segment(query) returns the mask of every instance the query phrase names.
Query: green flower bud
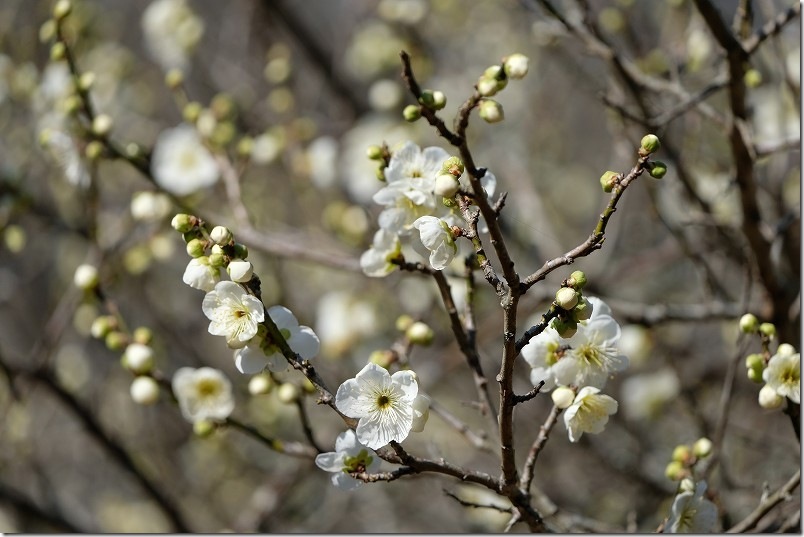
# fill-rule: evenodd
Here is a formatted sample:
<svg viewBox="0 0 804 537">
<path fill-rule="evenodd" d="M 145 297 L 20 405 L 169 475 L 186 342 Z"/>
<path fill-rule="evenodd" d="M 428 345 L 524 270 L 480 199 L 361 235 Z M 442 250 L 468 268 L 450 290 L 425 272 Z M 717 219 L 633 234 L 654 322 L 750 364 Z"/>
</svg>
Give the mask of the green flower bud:
<svg viewBox="0 0 804 537">
<path fill-rule="evenodd" d="M 376 145 L 372 145 L 367 148 L 366 155 L 371 160 L 378 160 L 382 159 L 383 153 L 382 148 Z"/>
<path fill-rule="evenodd" d="M 555 296 L 555 301 L 557 305 L 563 309 L 568 311 L 574 308 L 578 302 L 578 294 L 573 288 L 567 287 L 562 287 L 557 292 Z"/>
<path fill-rule="evenodd" d="M 112 316 L 104 315 L 96 318 L 93 322 L 90 328 L 90 334 L 97 339 L 105 338 L 111 331 L 117 328 L 117 320 Z"/>
<path fill-rule="evenodd" d="M 126 347 L 121 360 L 124 367 L 134 373 L 140 375 L 149 373 L 153 367 L 154 363 L 154 353 L 152 348 L 147 345 L 136 343 L 131 343 Z"/>
<path fill-rule="evenodd" d="M 556 330 L 561 338 L 567 339 L 572 337 L 577 331 L 577 322 L 573 319 L 564 319 L 558 318 L 553 322 L 553 326 Z"/>
<path fill-rule="evenodd" d="M 251 377 L 248 384 L 248 391 L 252 396 L 268 394 L 274 387 L 274 382 L 270 375 L 265 373 L 260 373 Z"/>
<path fill-rule="evenodd" d="M 376 350 L 371 353 L 368 361 L 384 368 L 387 369 L 397 360 L 397 355 L 393 352 L 389 350 Z"/>
<path fill-rule="evenodd" d="M 445 160 L 441 168 L 440 173 L 445 174 L 450 174 L 456 177 L 460 177 L 464 173 L 465 169 L 465 165 L 460 158 L 456 156 L 452 156 Z"/>
<path fill-rule="evenodd" d="M 148 345 L 152 342 L 153 338 L 153 332 L 147 327 L 137 327 L 133 333 L 132 338 L 135 343 L 139 343 L 144 345 Z"/>
<path fill-rule="evenodd" d="M 186 233 L 190 231 L 195 227 L 197 223 L 197 219 L 193 216 L 186 214 L 180 213 L 175 215 L 171 221 L 172 228 L 178 232 L 182 233 Z"/>
<path fill-rule="evenodd" d="M 422 92 L 418 100 L 419 103 L 428 108 L 434 110 L 441 110 L 446 104 L 446 98 L 443 92 L 436 90 L 424 89 Z"/>
<path fill-rule="evenodd" d="M 658 161 L 654 161 L 649 164 L 649 173 L 653 178 L 660 179 L 664 177 L 667 171 L 667 166 L 664 162 Z"/>
<path fill-rule="evenodd" d="M 583 271 L 579 270 L 572 272 L 568 281 L 568 284 L 576 290 L 581 289 L 586 285 L 587 281 L 587 277 Z"/>
<path fill-rule="evenodd" d="M 748 379 L 760 385 L 763 381 L 763 369 L 747 369 L 747 375 Z"/>
<path fill-rule="evenodd" d="M 232 97 L 225 93 L 219 93 L 213 97 L 210 103 L 210 108 L 216 119 L 220 120 L 229 119 L 235 114 L 235 103 Z"/>
<path fill-rule="evenodd" d="M 209 255 L 209 265 L 214 268 L 220 268 L 226 266 L 226 256 L 221 253 L 214 253 Z"/>
<path fill-rule="evenodd" d="M 39 39 L 41 43 L 45 44 L 51 41 L 56 35 L 56 22 L 52 19 L 48 19 L 40 26 L 39 35 Z"/>
<path fill-rule="evenodd" d="M 426 346 L 430 345 L 434 338 L 434 332 L 425 322 L 418 321 L 410 325 L 405 332 L 406 337 L 411 343 Z"/>
<path fill-rule="evenodd" d="M 186 251 L 189 256 L 194 258 L 198 258 L 204 255 L 205 251 L 205 243 L 200 239 L 196 238 L 189 241 L 186 246 Z"/>
<path fill-rule="evenodd" d="M 83 91 L 87 91 L 91 89 L 94 84 L 96 77 L 95 73 L 89 71 L 82 74 L 79 78 L 78 84 L 78 88 Z"/>
<path fill-rule="evenodd" d="M 196 436 L 203 438 L 210 436 L 214 432 L 216 427 L 215 423 L 209 420 L 200 420 L 193 423 L 193 431 Z"/>
<path fill-rule="evenodd" d="M 493 96 L 506 87 L 507 83 L 507 79 L 499 79 L 483 75 L 478 80 L 476 85 L 478 92 L 481 96 L 488 97 Z"/>
<path fill-rule="evenodd" d="M 522 79 L 527 74 L 529 65 L 529 58 L 521 53 L 514 53 L 503 59 L 504 65 L 504 70 L 507 76 L 512 79 Z"/>
<path fill-rule="evenodd" d="M 395 323 L 396 329 L 403 332 L 407 330 L 414 322 L 414 320 L 410 315 L 404 314 L 398 317 Z"/>
<path fill-rule="evenodd" d="M 739 328 L 742 333 L 749 334 L 758 332 L 759 328 L 759 322 L 756 316 L 752 314 L 748 313 L 742 316 L 739 321 Z"/>
<path fill-rule="evenodd" d="M 232 257 L 245 260 L 248 256 L 249 252 L 247 246 L 241 243 L 234 243 L 233 248 L 233 255 Z"/>
<path fill-rule="evenodd" d="M 442 92 L 437 90 L 433 92 L 433 109 L 438 110 L 443 109 L 446 105 L 447 100 L 445 94 Z"/>
<path fill-rule="evenodd" d="M 418 106 L 414 105 L 407 105 L 403 110 L 403 117 L 405 121 L 410 122 L 414 122 L 421 118 L 421 112 Z"/>
<path fill-rule="evenodd" d="M 301 392 L 298 386 L 292 383 L 284 383 L 279 386 L 277 393 L 277 396 L 280 401 L 285 404 L 290 404 L 294 403 L 300 399 Z"/>
<path fill-rule="evenodd" d="M 600 183 L 603 191 L 607 193 L 611 192 L 614 187 L 622 176 L 618 173 L 613 171 L 606 171 L 600 178 Z"/>
<path fill-rule="evenodd" d="M 72 10 L 72 6 L 70 0 L 59 0 L 55 5 L 53 9 L 53 17 L 56 21 L 60 21 L 69 16 Z"/>
<path fill-rule="evenodd" d="M 683 464 L 687 464 L 691 460 L 692 456 L 692 451 L 689 445 L 678 445 L 674 448 L 671 459 L 673 461 L 679 462 Z"/>
<path fill-rule="evenodd" d="M 759 327 L 759 332 L 769 338 L 773 339 L 776 334 L 776 327 L 771 323 L 767 322 L 765 323 L 761 323 Z"/>
<path fill-rule="evenodd" d="M 112 128 L 113 124 L 113 120 L 109 115 L 105 114 L 100 114 L 93 119 L 92 126 L 92 132 L 96 135 L 100 137 L 104 137 L 108 135 Z"/>
<path fill-rule="evenodd" d="M 499 65 L 492 65 L 485 69 L 482 76 L 487 77 L 493 79 L 505 79 L 504 69 Z"/>
<path fill-rule="evenodd" d="M 745 360 L 745 365 L 747 369 L 759 369 L 760 371 L 764 368 L 765 364 L 763 356 L 760 354 L 754 353 L 747 356 Z"/>
<path fill-rule="evenodd" d="M 93 140 L 87 144 L 84 151 L 86 156 L 90 161 L 94 161 L 98 159 L 103 155 L 104 151 L 104 147 L 102 143 L 96 140 Z"/>
<path fill-rule="evenodd" d="M 243 136 L 238 142 L 236 146 L 236 150 L 238 154 L 243 157 L 248 157 L 251 155 L 254 145 L 254 139 L 248 136 Z"/>
<path fill-rule="evenodd" d="M 460 183 L 454 175 L 441 173 L 435 178 L 435 185 L 433 191 L 435 195 L 447 198 L 452 198 L 460 190 Z"/>
<path fill-rule="evenodd" d="M 593 306 L 585 297 L 581 297 L 576 305 L 572 311 L 574 319 L 579 322 L 581 321 L 588 320 L 591 316 L 593 312 Z"/>
<path fill-rule="evenodd" d="M 479 116 L 488 123 L 496 123 L 504 120 L 504 111 L 502 105 L 493 100 L 487 99 L 481 102 L 479 106 Z"/>
<path fill-rule="evenodd" d="M 713 445 L 712 441 L 705 437 L 702 437 L 695 441 L 692 447 L 693 454 L 700 459 L 708 457 L 712 453 Z"/>
<path fill-rule="evenodd" d="M 643 137 L 641 141 L 640 154 L 643 154 L 643 156 L 653 153 L 658 150 L 661 144 L 659 139 L 656 135 L 652 134 L 648 134 Z"/>
<path fill-rule="evenodd" d="M 198 119 L 202 110 L 203 110 L 203 106 L 198 102 L 193 101 L 186 104 L 183 109 L 182 112 L 183 119 L 189 123 L 195 123 Z"/>
<path fill-rule="evenodd" d="M 671 461 L 667 466 L 665 470 L 665 476 L 669 479 L 673 481 L 679 481 L 688 475 L 688 470 L 684 466 L 684 465 L 677 461 Z"/>
<path fill-rule="evenodd" d="M 137 143 L 131 142 L 126 145 L 125 150 L 126 155 L 131 158 L 136 158 L 142 156 L 143 154 L 141 147 Z"/>
<path fill-rule="evenodd" d="M 106 335 L 105 340 L 105 344 L 108 349 L 114 351 L 121 351 L 127 346 L 128 342 L 128 338 L 124 333 L 117 331 L 112 331 Z"/>
<path fill-rule="evenodd" d="M 227 227 L 223 226 L 215 226 L 210 233 L 210 239 L 218 245 L 225 246 L 232 242 L 233 238 L 233 234 Z"/>
<path fill-rule="evenodd" d="M 756 69 L 751 68 L 746 71 L 744 75 L 744 81 L 745 85 L 749 88 L 755 88 L 762 84 L 763 78 L 761 72 Z"/>
<path fill-rule="evenodd" d="M 375 171 L 375 175 L 378 180 L 383 182 L 387 181 L 386 180 L 384 173 L 384 166 L 381 164 Z"/>
<path fill-rule="evenodd" d="M 71 115 L 77 114 L 81 110 L 82 104 L 81 98 L 77 95 L 68 95 L 62 102 L 62 106 L 66 114 Z"/>
<path fill-rule="evenodd" d="M 165 84 L 169 89 L 174 90 L 178 89 L 182 85 L 184 81 L 184 76 L 181 70 L 177 68 L 172 68 L 166 73 L 165 78 Z"/>
<path fill-rule="evenodd" d="M 60 61 L 65 59 L 67 50 L 66 46 L 63 42 L 59 41 L 51 45 L 50 54 L 50 59 L 55 62 Z"/>
<path fill-rule="evenodd" d="M 96 288 L 99 283 L 99 271 L 95 266 L 88 264 L 82 264 L 75 269 L 73 280 L 74 285 L 80 289 L 86 291 L 90 291 Z"/>
</svg>

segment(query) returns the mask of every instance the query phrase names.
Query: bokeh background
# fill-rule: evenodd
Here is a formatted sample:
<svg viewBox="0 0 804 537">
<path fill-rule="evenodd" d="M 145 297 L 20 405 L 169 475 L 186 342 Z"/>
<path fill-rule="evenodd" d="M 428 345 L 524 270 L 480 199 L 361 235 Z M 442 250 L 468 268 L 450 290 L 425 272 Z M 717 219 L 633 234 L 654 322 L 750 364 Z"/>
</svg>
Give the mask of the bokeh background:
<svg viewBox="0 0 804 537">
<path fill-rule="evenodd" d="M 404 123 L 400 110 L 412 101 L 401 82 L 399 50 L 408 51 L 421 85 L 445 91 L 449 101 L 441 117 L 451 119 L 484 69 L 514 51 L 530 57 L 530 73 L 499 94 L 506 121 L 491 126 L 473 116 L 468 135 L 478 165 L 490 168 L 509 197 L 501 219 L 518 269 L 525 276 L 587 238 L 607 200 L 597 181 L 604 170 L 628 171 L 642 135 L 656 131 L 670 172 L 660 182 L 645 176 L 629 187 L 610 225 L 603 248 L 534 287 L 520 306 L 520 333 L 545 310 L 556 288 L 572 269 L 584 269 L 590 281 L 587 293 L 605 299 L 624 328 L 621 346 L 632 366 L 606 386 L 621 406 L 604 432 L 571 445 L 559 423 L 539 460 L 534 483 L 563 513 L 582 515 L 574 529 L 653 531 L 667 514 L 677 485 L 663 475 L 674 446 L 715 435 L 731 367 L 734 377 L 720 462 L 708 478 L 727 528 L 756 507 L 764 490 L 779 488 L 800 466 L 800 449 L 788 416 L 757 406 L 758 385 L 746 379 L 743 357 L 759 349 L 758 340 L 738 339 L 737 320 L 746 310 L 776 322 L 780 340 L 800 347 L 800 24 L 797 18 L 764 42 L 748 61 L 748 127 L 756 146 L 754 181 L 773 268 L 785 291 L 774 303 L 767 296 L 754 254 L 741 231 L 742 213 L 727 132 L 718 119 L 730 117 L 727 90 L 716 87 L 700 106 L 674 109 L 727 74 L 725 56 L 690 0 L 552 2 L 566 26 L 537 1 L 387 0 L 187 1 L 191 22 L 169 30 L 184 55 L 188 98 L 206 105 L 223 92 L 236 104 L 234 145 L 246 133 L 260 143 L 242 179 L 243 198 L 259 234 L 240 238 L 222 185 L 183 201 L 215 224 L 228 224 L 250 250 L 266 304 L 285 304 L 323 340 L 317 368 L 332 390 L 360 369 L 372 351 L 389 348 L 400 336 L 394 321 L 403 313 L 431 324 L 437 335 L 431 347 L 415 347 L 410 359 L 424 390 L 477 431 L 489 428 L 472 404 L 476 397 L 473 380 L 452 335 L 434 283 L 421 276 L 395 273 L 380 281 L 363 276 L 356 262 L 377 228 L 372 194 L 381 187 L 365 148 L 381 142 L 447 146 L 425 122 Z M 90 191 L 69 182 L 58 157 L 37 142 L 63 101 L 64 64 L 48 62 L 48 47 L 38 37 L 52 7 L 49 1 L 5 0 L 0 5 L 0 499 L 0 531 L 194 532 L 498 532 L 509 517 L 493 510 L 460 507 L 443 489 L 472 501 L 506 503 L 487 491 L 436 475 L 421 475 L 341 493 L 310 460 L 286 457 L 232 428 L 198 439 L 167 396 L 153 407 L 137 406 L 129 395 L 130 376 L 115 353 L 89 335 L 90 322 L 111 303 L 129 324 L 154 330 L 158 369 L 169 375 L 182 366 L 216 366 L 234 381 L 237 403 L 234 416 L 270 436 L 304 441 L 297 410 L 271 395 L 251 397 L 222 339 L 208 335 L 199 292 L 180 282 L 188 257 L 167 216 L 156 222 L 136 221 L 129 210 L 132 194 L 155 186 L 124 161 L 100 160 Z M 113 139 L 151 149 L 159 132 L 182 122 L 182 112 L 164 83 L 166 46 L 148 38 L 143 19 L 149 1 L 107 2 L 77 0 L 67 27 L 80 70 L 95 72 L 94 105 L 114 118 Z M 497 474 L 495 456 L 478 452 L 434 414 L 425 430 L 404 442 L 409 451 Z M 494 292 L 478 277 L 477 320 L 482 363 L 495 394 L 501 344 L 501 316 Z M 517 443 L 520 464 L 550 409 L 550 398 L 541 396 L 516 409 Z M 792 1 L 714 2 L 730 26 L 738 6 L 750 6 L 747 36 L 794 5 Z M 72 286 L 73 270 L 88 259 L 99 262 L 107 304 L 88 299 Z M 305 402 L 317 441 L 330 450 L 343 423 L 311 396 Z M 767 530 L 777 529 L 800 509 L 797 493 L 763 522 Z M 616 65 L 631 67 L 654 85 L 628 85 Z M 530 389 L 527 364 L 518 359 L 517 392 Z M 323 265 L 309 259 L 311 252 L 338 261 Z M 449 275 L 461 296 L 460 272 Z M 280 378 L 301 383 L 290 371 Z"/>
</svg>

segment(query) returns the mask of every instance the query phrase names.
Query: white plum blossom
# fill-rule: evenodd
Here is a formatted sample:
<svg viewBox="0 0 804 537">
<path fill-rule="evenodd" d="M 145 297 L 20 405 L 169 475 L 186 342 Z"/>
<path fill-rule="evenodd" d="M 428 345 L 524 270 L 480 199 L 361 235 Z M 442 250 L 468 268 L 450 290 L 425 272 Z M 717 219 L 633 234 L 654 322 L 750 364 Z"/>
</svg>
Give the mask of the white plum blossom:
<svg viewBox="0 0 804 537">
<path fill-rule="evenodd" d="M 411 371 L 398 371 L 392 375 L 385 369 L 373 363 L 368 363 L 355 377 L 344 382 L 338 389 L 336 395 L 336 406 L 345 415 L 359 420 L 356 430 L 357 439 L 363 444 L 372 449 L 377 449 L 393 441 L 400 442 L 407 438 L 413 427 L 414 413 L 414 402 L 418 394 L 418 386 L 415 374 Z"/>
<path fill-rule="evenodd" d="M 147 49 L 151 55 L 165 70 L 175 68 L 186 70 L 189 64 L 188 57 L 196 47 L 204 32 L 204 23 L 191 9 L 186 0 L 154 0 L 143 12 L 141 23 Z"/>
<path fill-rule="evenodd" d="M 379 217 L 380 227 L 397 234 L 408 234 L 412 224 L 418 217 L 432 213 L 436 208 L 436 197 L 433 193 L 435 185 L 435 178 L 449 154 L 441 147 L 429 147 L 422 150 L 412 142 L 408 142 L 399 149 L 394 151 L 388 166 L 385 170 L 386 186 L 372 196 L 375 202 L 386 207 Z"/>
<path fill-rule="evenodd" d="M 670 515 L 664 527 L 664 533 L 709 533 L 714 531 L 717 521 L 718 511 L 714 503 L 703 497 L 708 484 L 704 481 L 699 481 L 696 486 L 695 491 L 685 491 L 675 496 Z"/>
<path fill-rule="evenodd" d="M 226 419 L 234 408 L 234 401 L 231 382 L 221 371 L 208 367 L 196 369 L 188 367 L 178 369 L 172 378 L 172 390 L 175 395 L 184 418 L 192 423 L 204 420 L 222 421 Z"/>
<path fill-rule="evenodd" d="M 359 442 L 354 431 L 350 429 L 338 435 L 335 445 L 335 452 L 322 453 L 316 456 L 315 463 L 321 469 L 334 474 L 331 478 L 333 485 L 342 490 L 353 490 L 364 483 L 351 477 L 349 473 L 372 473 L 379 469 L 381 462 L 376 453 Z"/>
<path fill-rule="evenodd" d="M 556 385 L 555 377 L 552 369 L 562 356 L 565 349 L 562 345 L 561 339 L 557 332 L 552 326 L 548 326 L 544 331 L 534 337 L 522 348 L 521 353 L 523 357 L 531 367 L 530 380 L 534 387 L 544 380 L 542 391 L 546 392 L 553 389 Z"/>
<path fill-rule="evenodd" d="M 264 308 L 262 302 L 255 297 L 248 294 L 243 287 L 232 281 L 221 281 L 216 284 L 213 290 L 207 293 L 203 300 L 202 307 L 203 312 L 211 321 L 208 328 L 209 334 L 225 336 L 228 344 L 231 348 L 242 348 L 257 334 L 258 326 L 264 319 Z"/>
<path fill-rule="evenodd" d="M 597 434 L 602 432 L 611 415 L 617 412 L 618 404 L 612 397 L 600 394 L 598 388 L 588 386 L 581 389 L 577 394 L 573 402 L 566 410 L 564 414 L 564 422 L 568 431 L 570 442 L 577 442 L 584 433 Z"/>
<path fill-rule="evenodd" d="M 781 344 L 776 354 L 771 357 L 763 373 L 763 380 L 781 396 L 789 398 L 792 401 L 800 404 L 800 353 L 793 353 L 794 349 L 788 345 L 784 347 Z"/>
<path fill-rule="evenodd" d="M 611 374 L 625 369 L 629 363 L 626 356 L 619 354 L 617 345 L 621 332 L 618 324 L 611 316 L 593 313 L 593 315 L 587 322 L 578 324 L 577 332 L 567 340 L 568 349 L 563 356 L 552 368 L 557 383 L 562 385 L 587 386 L 602 388 Z M 594 310 L 599 307 L 595 303 Z"/>
<path fill-rule="evenodd" d="M 196 130 L 191 125 L 183 124 L 174 128 L 163 131 L 158 137 L 153 152 L 151 163 L 151 170 L 158 185 L 174 195 L 184 196 L 214 185 L 219 180 L 219 168 L 214 158 L 203 144 Z"/>
<path fill-rule="evenodd" d="M 389 261 L 395 258 L 401 253 L 401 244 L 397 235 L 392 232 L 380 228 L 375 234 L 370 248 L 361 255 L 360 265 L 365 275 L 372 277 L 384 277 L 399 267 Z"/>
<path fill-rule="evenodd" d="M 268 316 L 272 319 L 292 350 L 298 354 L 303 359 L 311 359 L 318 354 L 320 347 L 319 339 L 313 330 L 307 326 L 300 326 L 297 320 L 290 310 L 282 306 L 273 306 L 267 310 Z M 243 374 L 253 374 L 261 372 L 265 367 L 274 372 L 284 371 L 288 364 L 278 347 L 270 342 L 257 337 L 242 348 L 235 351 L 234 356 L 236 368 Z"/>
<path fill-rule="evenodd" d="M 422 216 L 413 223 L 413 227 L 419 230 L 422 244 L 430 251 L 429 260 L 432 267 L 437 270 L 442 270 L 447 267 L 457 253 L 458 249 L 452 232 L 448 224 L 439 218 L 432 216 Z"/>
<path fill-rule="evenodd" d="M 190 260 L 186 268 L 182 278 L 183 282 L 193 288 L 208 292 L 213 290 L 215 286 L 221 279 L 220 269 L 210 266 L 208 257 L 202 256 Z"/>
<path fill-rule="evenodd" d="M 163 192 L 141 191 L 135 193 L 132 197 L 130 208 L 133 218 L 140 221 L 158 221 L 164 218 L 171 212 L 172 204 L 170 200 Z"/>
</svg>

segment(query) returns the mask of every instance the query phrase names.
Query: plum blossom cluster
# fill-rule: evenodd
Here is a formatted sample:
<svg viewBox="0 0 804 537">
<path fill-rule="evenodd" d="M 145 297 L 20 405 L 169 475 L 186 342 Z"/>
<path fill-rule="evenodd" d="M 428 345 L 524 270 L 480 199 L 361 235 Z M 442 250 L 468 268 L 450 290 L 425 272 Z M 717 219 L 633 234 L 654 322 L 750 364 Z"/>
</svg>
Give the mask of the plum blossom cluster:
<svg viewBox="0 0 804 537">
<path fill-rule="evenodd" d="M 665 474 L 669 479 L 679 482 L 678 491 L 671 507 L 670 513 L 664 525 L 664 533 L 709 533 L 715 530 L 718 518 L 718 510 L 716 505 L 705 497 L 707 482 L 703 480 L 695 481 L 695 468 L 698 463 L 712 454 L 713 450 L 713 443 L 707 438 L 703 437 L 690 444 L 681 444 L 676 446 L 673 451 L 670 463 L 666 467 Z"/>
<path fill-rule="evenodd" d="M 249 251 L 245 245 L 235 242 L 232 232 L 223 226 L 216 226 L 208 233 L 198 217 L 179 213 L 173 218 L 172 226 L 182 234 L 187 244 L 187 252 L 192 258 L 185 271 L 182 281 L 194 288 L 207 291 L 202 303 L 202 311 L 210 321 L 208 329 L 210 334 L 222 336 L 226 339 L 227 346 L 234 350 L 233 358 L 236 367 L 242 374 L 257 374 L 267 368 L 271 371 L 281 371 L 287 368 L 287 363 L 277 344 L 270 336 L 264 323 L 267 317 L 273 321 L 290 348 L 303 359 L 311 359 L 319 353 L 320 341 L 312 329 L 301 325 L 291 311 L 279 304 L 267 309 L 249 286 L 254 277 L 252 264 L 246 260 Z"/>
<path fill-rule="evenodd" d="M 602 432 L 610 416 L 618 411 L 618 403 L 613 398 L 600 392 L 612 374 L 623 371 L 628 365 L 628 358 L 617 351 L 622 329 L 612 316 L 610 307 L 597 297 L 584 297 L 581 290 L 586 283 L 586 277 L 582 271 L 574 271 L 557 293 L 553 307 L 559 312 L 554 321 L 543 331 L 528 342 L 521 352 L 531 368 L 530 379 L 535 386 L 543 382 L 543 390 L 553 390 L 552 397 L 556 406 L 565 410 L 563 417 L 571 442 L 577 442 L 583 433 L 596 434 Z"/>
<path fill-rule="evenodd" d="M 800 374 L 800 353 L 796 351 L 795 347 L 787 343 L 780 343 L 776 349 L 775 353 L 771 354 L 770 347 L 771 341 L 776 338 L 776 327 L 771 323 L 760 323 L 756 316 L 750 313 L 742 316 L 739 322 L 739 329 L 746 334 L 759 335 L 763 349 L 761 353 L 752 353 L 747 356 L 745 362 L 748 379 L 758 383 L 765 383 L 758 393 L 758 401 L 760 406 L 767 409 L 776 409 L 782 407 L 786 398 L 796 404 L 800 404 L 801 399 Z"/>
</svg>

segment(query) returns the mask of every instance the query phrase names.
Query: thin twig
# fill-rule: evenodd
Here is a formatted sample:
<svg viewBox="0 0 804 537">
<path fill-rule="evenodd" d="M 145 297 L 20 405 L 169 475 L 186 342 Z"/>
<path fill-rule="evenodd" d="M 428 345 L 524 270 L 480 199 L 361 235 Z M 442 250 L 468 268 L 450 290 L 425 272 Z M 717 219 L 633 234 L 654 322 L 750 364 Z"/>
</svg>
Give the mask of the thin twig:
<svg viewBox="0 0 804 537">
<path fill-rule="evenodd" d="M 744 519 L 725 532 L 728 533 L 744 533 L 750 530 L 756 526 L 760 520 L 764 516 L 779 504 L 790 499 L 791 493 L 799 486 L 802 472 L 798 470 L 793 477 L 778 490 L 766 498 Z"/>
<path fill-rule="evenodd" d="M 487 441 L 485 433 L 478 434 L 471 430 L 469 426 L 450 412 L 449 412 L 443 405 L 432 399 L 430 406 L 430 410 L 437 415 L 461 434 L 476 448 L 491 453 L 496 453 Z"/>
<path fill-rule="evenodd" d="M 260 442 L 276 452 L 295 457 L 309 459 L 313 459 L 321 450 L 298 442 L 281 440 L 266 436 L 261 433 L 254 427 L 246 424 L 229 416 L 226 420 L 227 425 L 244 433 Z"/>
<path fill-rule="evenodd" d="M 523 493 L 528 494 L 535 474 L 535 464 L 538 457 L 545 445 L 561 411 L 557 406 L 553 405 L 552 409 L 544 423 L 540 428 L 539 434 L 530 449 L 525 463 L 523 467 L 522 476 L 520 482 L 520 488 Z"/>
</svg>

